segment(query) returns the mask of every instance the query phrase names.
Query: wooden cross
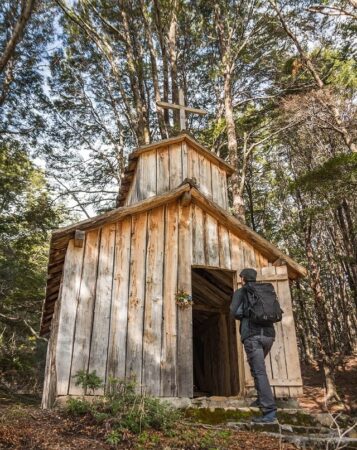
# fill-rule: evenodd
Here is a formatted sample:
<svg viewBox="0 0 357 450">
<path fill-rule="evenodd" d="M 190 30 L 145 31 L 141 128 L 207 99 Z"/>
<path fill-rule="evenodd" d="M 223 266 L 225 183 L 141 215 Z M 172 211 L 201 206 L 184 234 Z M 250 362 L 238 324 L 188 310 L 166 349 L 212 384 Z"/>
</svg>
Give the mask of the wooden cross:
<svg viewBox="0 0 357 450">
<path fill-rule="evenodd" d="M 181 87 L 179 90 L 179 104 L 175 104 L 166 102 L 156 102 L 157 106 L 168 109 L 174 109 L 179 110 L 180 116 L 180 129 L 181 131 L 186 129 L 186 112 L 189 113 L 204 115 L 208 113 L 208 112 L 202 109 L 199 109 L 185 106 L 184 95 L 183 89 Z"/>
</svg>

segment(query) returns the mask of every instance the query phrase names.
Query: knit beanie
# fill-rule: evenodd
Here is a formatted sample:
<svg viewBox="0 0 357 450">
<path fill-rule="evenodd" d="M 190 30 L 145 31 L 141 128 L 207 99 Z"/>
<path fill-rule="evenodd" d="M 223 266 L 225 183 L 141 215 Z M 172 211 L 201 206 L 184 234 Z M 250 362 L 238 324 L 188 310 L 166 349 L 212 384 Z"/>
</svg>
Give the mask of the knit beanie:
<svg viewBox="0 0 357 450">
<path fill-rule="evenodd" d="M 257 273 L 257 271 L 251 268 L 246 268 L 242 270 L 240 274 L 240 277 L 244 278 L 247 281 L 256 281 Z"/>
</svg>

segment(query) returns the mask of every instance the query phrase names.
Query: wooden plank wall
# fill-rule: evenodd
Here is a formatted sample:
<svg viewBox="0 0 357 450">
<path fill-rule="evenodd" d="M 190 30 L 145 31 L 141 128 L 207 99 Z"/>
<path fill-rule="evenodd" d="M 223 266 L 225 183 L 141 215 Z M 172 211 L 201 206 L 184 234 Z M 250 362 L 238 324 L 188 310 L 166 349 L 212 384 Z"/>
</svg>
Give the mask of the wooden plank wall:
<svg viewBox="0 0 357 450">
<path fill-rule="evenodd" d="M 212 266 L 239 271 L 244 267 L 253 267 L 261 270 L 260 275 L 269 279 L 274 285 L 285 313 L 281 323 L 276 324 L 276 339 L 267 362 L 267 371 L 277 398 L 291 397 L 295 398 L 302 393 L 302 385 L 296 337 L 289 284 L 286 266 L 273 267 L 268 260 L 248 243 L 244 241 L 220 224 L 211 216 L 205 212 L 197 205 L 192 205 L 192 218 L 193 230 L 192 235 L 193 257 L 193 265 Z M 237 332 L 237 341 L 239 373 L 245 373 L 245 379 L 239 378 L 241 390 L 254 386 L 249 367 L 240 339 L 239 332 Z M 237 322 L 237 331 L 239 328 L 239 322 Z"/>
<path fill-rule="evenodd" d="M 296 396 L 300 391 L 300 372 L 289 288 L 286 275 L 286 268 L 275 268 L 250 245 L 242 240 L 194 203 L 182 207 L 179 200 L 87 233 L 83 248 L 74 247 L 73 239 L 69 244 L 64 268 L 57 337 L 51 335 L 51 360 L 46 371 L 46 385 L 53 384 L 55 379 L 57 395 L 79 395 L 84 393 L 80 387 L 75 385 L 74 375 L 80 370 L 94 371 L 106 381 L 111 376 L 120 378 L 134 376 L 138 385 L 138 389 L 157 396 L 191 397 L 193 388 L 192 340 L 192 310 L 178 308 L 175 301 L 175 295 L 180 288 L 191 294 L 191 265 L 208 266 L 231 270 L 240 270 L 245 266 L 261 267 L 264 275 L 274 274 L 281 277 L 276 283 L 276 289 L 283 300 L 284 320 L 278 327 L 278 335 L 268 366 L 270 378 L 275 380 L 275 391 L 277 396 Z M 243 366 L 243 350 L 237 333 L 238 360 L 239 373 L 245 373 L 245 380 L 239 376 L 241 388 L 252 384 L 247 365 Z"/>
<path fill-rule="evenodd" d="M 76 385 L 74 376 L 79 370 L 94 371 L 105 381 L 110 377 L 135 377 L 139 390 L 157 396 L 192 396 L 193 383 L 192 376 L 191 336 L 192 330 L 191 310 L 178 310 L 175 295 L 180 288 L 191 293 L 191 206 L 179 208 L 179 201 L 168 204 L 87 233 L 83 248 L 78 248 L 70 241 L 66 257 L 57 336 L 52 340 L 55 344 L 57 338 L 56 355 L 48 363 L 47 385 L 57 379 L 56 396 L 91 394 Z M 96 390 L 94 394 L 102 394 L 104 390 Z M 52 366 L 55 359 L 56 367 Z"/>
<path fill-rule="evenodd" d="M 150 197 L 161 194 L 177 187 L 187 178 L 195 178 L 200 187 L 201 191 L 212 200 L 225 209 L 228 209 L 227 186 L 227 179 L 226 172 L 203 155 L 198 153 L 195 149 L 191 148 L 186 142 L 183 142 L 158 149 L 154 149 L 139 156 L 135 174 L 124 205 L 129 205 Z"/>
</svg>

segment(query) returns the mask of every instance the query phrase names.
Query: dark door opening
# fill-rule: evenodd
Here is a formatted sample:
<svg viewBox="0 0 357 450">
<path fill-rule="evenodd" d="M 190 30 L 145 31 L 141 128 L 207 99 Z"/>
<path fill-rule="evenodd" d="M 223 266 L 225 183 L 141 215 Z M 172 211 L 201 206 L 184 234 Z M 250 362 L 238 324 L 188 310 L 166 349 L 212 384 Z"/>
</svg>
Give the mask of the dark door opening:
<svg viewBox="0 0 357 450">
<path fill-rule="evenodd" d="M 233 292 L 234 275 L 233 271 L 205 268 L 192 268 L 193 323 L 193 362 L 194 384 L 194 396 L 236 396 L 239 392 L 239 382 L 237 348 L 236 330 L 235 321 L 230 315 L 229 308 Z"/>
</svg>

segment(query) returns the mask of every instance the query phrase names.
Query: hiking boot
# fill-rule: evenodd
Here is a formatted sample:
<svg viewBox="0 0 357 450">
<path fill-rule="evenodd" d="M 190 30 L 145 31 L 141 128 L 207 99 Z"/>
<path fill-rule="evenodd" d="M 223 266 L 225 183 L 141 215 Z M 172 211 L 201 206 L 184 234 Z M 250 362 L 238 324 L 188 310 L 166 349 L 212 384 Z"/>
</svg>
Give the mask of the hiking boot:
<svg viewBox="0 0 357 450">
<path fill-rule="evenodd" d="M 249 404 L 249 407 L 255 407 L 259 408 L 261 406 L 260 403 L 259 399 L 257 397 L 257 399 L 253 401 L 253 402 Z"/>
<path fill-rule="evenodd" d="M 262 416 L 252 418 L 252 422 L 255 423 L 273 423 L 277 421 L 276 411 L 271 411 L 267 413 L 266 413 Z"/>
</svg>

